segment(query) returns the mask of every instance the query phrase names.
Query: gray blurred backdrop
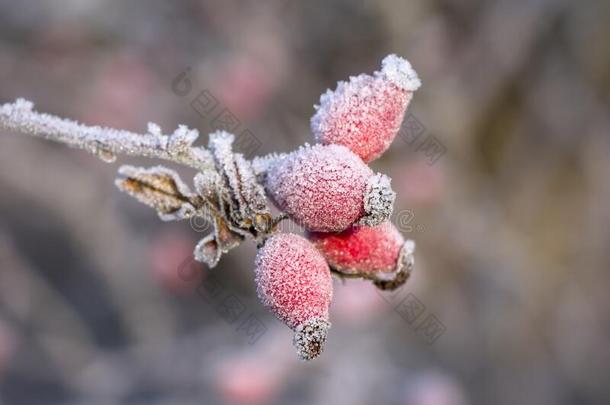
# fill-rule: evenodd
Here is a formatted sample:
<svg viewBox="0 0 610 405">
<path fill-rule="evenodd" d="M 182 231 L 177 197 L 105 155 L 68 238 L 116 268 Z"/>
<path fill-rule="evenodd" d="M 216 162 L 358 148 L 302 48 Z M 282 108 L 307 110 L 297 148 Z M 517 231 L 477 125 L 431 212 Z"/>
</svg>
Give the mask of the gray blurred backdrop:
<svg viewBox="0 0 610 405">
<path fill-rule="evenodd" d="M 153 212 L 113 187 L 118 164 L 106 164 L 82 151 L 4 131 L 0 133 L 0 404 L 399 404 L 428 405 L 505 404 L 610 404 L 610 104 L 610 4 L 606 1 L 539 0 L 470 2 L 458 0 L 410 1 L 154 1 L 62 0 L 43 2 L 1 0 L 0 5 L 0 104 L 21 97 L 34 101 L 37 109 L 85 122 L 142 132 L 151 120 L 169 132 L 181 123 L 211 133 L 215 117 L 226 109 L 237 119 L 236 133 L 248 129 L 256 141 L 256 154 L 289 151 L 311 139 L 308 122 L 321 93 L 351 75 L 373 72 L 387 53 L 403 55 L 413 64 L 423 83 L 409 107 L 409 121 L 388 152 L 371 166 L 391 176 L 398 195 L 394 219 L 405 236 L 417 242 L 415 276 L 396 295 L 381 295 L 369 283 L 335 281 L 331 335 L 324 355 L 307 365 L 295 359 L 290 331 L 263 309 L 256 296 L 252 270 L 255 248 L 250 241 L 224 257 L 213 272 L 187 261 L 203 230 L 188 223 L 162 223 Z M 218 101 L 215 111 L 203 115 L 191 108 L 192 99 L 205 90 Z M 414 136 L 438 142 L 444 152 L 434 159 L 412 142 Z M 176 91 L 171 85 L 181 72 L 189 76 L 189 92 Z M 152 166 L 156 161 L 120 157 L 118 162 Z M 259 327 L 254 335 L 248 325 L 253 319 Z M 180 277 L 186 265 L 191 276 Z"/>
</svg>

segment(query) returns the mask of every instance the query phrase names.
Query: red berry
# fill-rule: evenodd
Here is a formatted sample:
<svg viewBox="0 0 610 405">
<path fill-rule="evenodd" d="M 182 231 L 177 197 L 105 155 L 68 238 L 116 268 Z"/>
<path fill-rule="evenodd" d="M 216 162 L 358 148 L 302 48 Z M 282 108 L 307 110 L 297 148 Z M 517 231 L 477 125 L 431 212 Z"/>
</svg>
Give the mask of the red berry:
<svg viewBox="0 0 610 405">
<path fill-rule="evenodd" d="M 258 252 L 255 263 L 256 267 L 255 271 L 258 295 L 262 302 L 281 320 L 295 331 L 294 343 L 301 358 L 308 360 L 317 357 L 322 351 L 330 325 L 329 318 L 329 307 L 332 297 L 332 280 L 329 268 L 324 258 L 307 239 L 295 234 L 276 234 L 267 240 Z"/>
<path fill-rule="evenodd" d="M 392 211 L 395 194 L 391 189 L 388 177 L 374 173 L 361 159 L 343 145 L 306 145 L 298 150 L 280 157 L 270 165 L 266 179 L 266 188 L 280 209 L 287 213 L 299 224 L 311 231 L 332 232 L 341 232 L 358 221 L 368 225 L 376 225 L 387 219 Z"/>
<path fill-rule="evenodd" d="M 421 85 L 420 80 L 408 61 L 393 54 L 383 59 L 381 72 L 375 72 L 372 76 L 363 74 L 350 78 L 349 82 L 339 82 L 335 91 L 328 91 L 320 97 L 320 104 L 311 120 L 311 128 L 318 143 L 344 145 L 358 155 L 366 162 L 376 159 L 388 148 L 399 130 L 407 107 L 415 90 Z"/>
<path fill-rule="evenodd" d="M 329 233 L 309 233 L 308 237 L 320 252 L 324 255 L 330 266 L 341 272 L 349 274 L 393 273 L 402 266 L 401 260 L 403 256 L 402 252 L 405 241 L 396 227 L 389 221 L 375 227 L 353 227 L 339 234 Z"/>
</svg>

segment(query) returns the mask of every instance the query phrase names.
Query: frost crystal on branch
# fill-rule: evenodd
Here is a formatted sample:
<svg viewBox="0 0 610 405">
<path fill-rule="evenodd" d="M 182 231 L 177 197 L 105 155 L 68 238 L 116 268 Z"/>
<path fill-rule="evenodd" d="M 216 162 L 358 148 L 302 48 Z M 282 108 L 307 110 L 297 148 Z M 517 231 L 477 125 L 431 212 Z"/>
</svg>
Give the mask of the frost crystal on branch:
<svg viewBox="0 0 610 405">
<path fill-rule="evenodd" d="M 116 158 L 116 154 L 122 154 L 155 158 L 171 161 L 189 166 L 199 170 L 206 170 L 213 166 L 211 155 L 205 149 L 191 146 L 198 136 L 198 131 L 189 129 L 185 126 L 180 126 L 170 135 L 162 135 L 159 127 L 155 124 L 149 124 L 147 134 L 138 134 L 127 131 L 97 126 L 86 126 L 72 120 L 34 111 L 32 102 L 23 99 L 19 99 L 12 103 L 0 105 L 0 127 L 64 143 L 71 146 L 85 150 L 97 156 L 107 162 L 113 162 Z"/>
</svg>

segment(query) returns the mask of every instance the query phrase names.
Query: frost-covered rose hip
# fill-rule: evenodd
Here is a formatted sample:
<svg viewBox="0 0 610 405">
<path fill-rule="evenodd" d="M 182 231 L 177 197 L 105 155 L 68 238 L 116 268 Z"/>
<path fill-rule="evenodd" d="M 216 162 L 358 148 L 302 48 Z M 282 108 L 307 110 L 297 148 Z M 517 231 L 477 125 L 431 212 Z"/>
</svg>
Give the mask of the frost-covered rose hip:
<svg viewBox="0 0 610 405">
<path fill-rule="evenodd" d="M 276 234 L 267 240 L 258 252 L 255 263 L 255 275 L 259 298 L 277 317 L 295 331 L 294 344 L 300 357 L 307 360 L 317 357 L 322 351 L 330 326 L 328 309 L 332 298 L 332 281 L 329 268 L 324 258 L 307 239 L 295 234 Z"/>
<path fill-rule="evenodd" d="M 351 228 L 339 234 L 314 232 L 307 235 L 310 240 L 322 254 L 333 269 L 348 274 L 376 274 L 380 276 L 395 272 L 404 266 L 405 252 L 405 241 L 399 231 L 391 222 L 388 221 L 375 227 L 364 226 Z"/>
<path fill-rule="evenodd" d="M 371 226 L 379 224 L 388 218 L 391 214 L 395 197 L 390 185 L 390 180 L 386 175 L 376 174 L 357 156 L 343 145 L 306 145 L 296 151 L 280 157 L 269 165 L 265 182 L 266 188 L 280 209 L 290 215 L 293 220 L 308 230 L 326 232 L 340 232 L 357 222 Z"/>
<path fill-rule="evenodd" d="M 347 82 L 339 82 L 335 91 L 328 90 L 320 99 L 320 104 L 311 120 L 311 129 L 318 143 L 344 145 L 358 155 L 366 162 L 372 161 L 381 155 L 389 146 L 398 132 L 413 93 L 421 85 L 420 80 L 408 61 L 393 54 L 383 58 L 381 71 L 370 75 L 363 74 L 353 77 Z"/>
</svg>

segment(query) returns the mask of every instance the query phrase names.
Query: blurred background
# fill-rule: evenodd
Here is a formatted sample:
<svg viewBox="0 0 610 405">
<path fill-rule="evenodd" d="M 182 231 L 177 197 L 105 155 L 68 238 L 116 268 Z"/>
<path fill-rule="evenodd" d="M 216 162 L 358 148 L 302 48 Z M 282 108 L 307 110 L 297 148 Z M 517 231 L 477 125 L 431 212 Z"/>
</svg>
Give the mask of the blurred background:
<svg viewBox="0 0 610 405">
<path fill-rule="evenodd" d="M 389 175 L 398 194 L 394 219 L 405 236 L 417 242 L 415 276 L 394 295 L 380 294 L 369 283 L 335 280 L 335 296 L 331 311 L 333 326 L 325 353 L 317 361 L 299 363 L 291 345 L 291 332 L 264 309 L 257 298 L 252 273 L 255 248 L 251 241 L 227 255 L 213 271 L 190 262 L 191 252 L 206 226 L 161 222 L 155 212 L 118 191 L 113 184 L 118 164 L 106 164 L 82 151 L 4 131 L 0 136 L 0 404 L 399 404 L 422 405 L 510 404 L 610 404 L 610 72 L 610 3 L 604 1 L 535 0 L 470 2 L 457 0 L 381 1 L 156 1 L 60 0 L 52 2 L 0 0 L 0 104 L 22 96 L 34 102 L 39 110 L 93 124 L 144 132 L 148 121 L 155 121 L 168 133 L 181 123 L 200 130 L 202 144 L 220 113 L 230 111 L 237 134 L 249 129 L 258 155 L 289 151 L 311 139 L 308 122 L 321 93 L 351 75 L 374 72 L 386 54 L 395 52 L 411 61 L 423 83 L 409 107 L 409 123 L 383 157 L 372 163 L 373 169 Z M 214 111 L 195 111 L 191 102 L 204 91 L 216 100 Z M 433 157 L 412 142 L 413 138 L 434 140 L 442 152 Z M 153 166 L 159 162 L 119 156 L 119 163 Z M 177 78 L 186 78 L 187 87 L 175 88 Z M 181 169 L 186 179 L 195 174 Z"/>
</svg>

